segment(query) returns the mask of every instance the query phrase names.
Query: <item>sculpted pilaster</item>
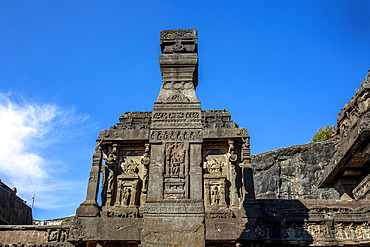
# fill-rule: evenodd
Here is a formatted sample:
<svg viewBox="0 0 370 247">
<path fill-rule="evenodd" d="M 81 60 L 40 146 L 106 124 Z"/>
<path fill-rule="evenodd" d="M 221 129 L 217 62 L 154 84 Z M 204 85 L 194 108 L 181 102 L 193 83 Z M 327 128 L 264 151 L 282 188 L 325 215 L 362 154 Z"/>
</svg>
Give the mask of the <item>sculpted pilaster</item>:
<svg viewBox="0 0 370 247">
<path fill-rule="evenodd" d="M 113 149 L 113 150 L 107 153 L 107 154 L 103 153 L 103 158 L 105 162 L 104 168 L 103 173 L 104 171 L 103 187 L 105 198 L 102 195 L 102 200 L 106 200 L 104 205 L 111 205 L 112 201 L 112 196 L 114 192 L 115 174 L 117 157 L 116 154 L 116 148 Z"/>
<path fill-rule="evenodd" d="M 150 159 L 150 144 L 145 144 L 145 150 L 144 155 L 141 161 L 142 167 L 143 167 L 142 178 L 142 183 L 141 198 L 141 202 L 144 203 L 146 201 L 148 188 L 149 169 Z"/>
<path fill-rule="evenodd" d="M 102 161 L 102 154 L 101 143 L 99 142 L 97 146 L 93 155 L 93 159 L 92 166 L 90 173 L 88 185 L 87 192 L 86 200 L 77 208 L 76 213 L 77 216 L 88 216 L 93 217 L 98 215 L 100 209 L 97 203 L 97 199 L 99 186 L 100 173 Z"/>
<path fill-rule="evenodd" d="M 115 201 L 114 208 L 138 208 L 140 201 L 140 194 L 139 187 L 140 183 L 139 166 L 141 170 L 143 167 L 141 164 L 142 156 L 132 156 L 124 155 L 126 156 L 121 156 L 117 172 L 120 175 L 117 175 L 117 188 L 115 197 Z"/>
<path fill-rule="evenodd" d="M 233 206 L 238 206 L 239 204 L 239 200 L 237 186 L 236 182 L 237 176 L 236 167 L 234 166 L 238 165 L 236 163 L 238 159 L 238 157 L 235 153 L 234 149 L 234 143 L 233 139 L 228 141 L 229 148 L 227 156 L 228 156 L 229 167 L 229 171 L 230 173 L 229 178 L 231 185 L 229 191 L 230 189 L 230 205 Z"/>
<path fill-rule="evenodd" d="M 207 161 L 203 165 L 205 171 L 204 178 L 204 199 L 206 210 L 212 208 L 217 210 L 218 208 L 227 206 L 226 199 L 226 193 L 227 177 L 224 173 L 227 172 L 222 170 L 227 167 L 226 156 L 222 155 L 220 156 L 209 156 Z"/>
<path fill-rule="evenodd" d="M 255 199 L 254 183 L 253 176 L 253 170 L 251 164 L 251 155 L 250 148 L 249 137 L 245 137 L 247 138 L 242 138 L 243 144 L 242 142 L 241 157 L 241 163 L 240 165 L 242 169 L 243 177 L 243 188 L 242 192 L 243 192 L 244 199 Z"/>
<path fill-rule="evenodd" d="M 203 184 L 202 179 L 202 143 L 203 139 L 201 107 L 195 92 L 198 81 L 197 76 L 198 63 L 196 30 L 168 30 L 161 32 L 161 43 L 162 53 L 159 57 L 160 68 L 162 75 L 162 86 L 153 108 L 149 141 L 151 149 L 150 154 L 149 177 L 147 199 L 143 209 L 143 218 L 145 222 L 152 222 L 144 226 L 143 233 L 143 243 L 155 241 L 166 242 L 169 237 L 177 244 L 182 245 L 188 242 L 185 238 L 194 239 L 194 246 L 204 246 L 204 226 L 203 222 L 204 210 L 198 206 L 203 204 L 202 191 Z M 191 220 L 180 216 L 191 208 L 198 209 L 191 214 Z M 184 230 L 178 229 L 182 227 L 199 229 L 196 234 L 191 234 Z M 174 203 L 177 207 L 169 207 L 163 212 L 158 205 L 169 205 Z M 161 236 L 149 234 L 153 231 L 163 231 L 168 233 Z M 175 237 L 181 232 L 181 237 Z"/>
</svg>

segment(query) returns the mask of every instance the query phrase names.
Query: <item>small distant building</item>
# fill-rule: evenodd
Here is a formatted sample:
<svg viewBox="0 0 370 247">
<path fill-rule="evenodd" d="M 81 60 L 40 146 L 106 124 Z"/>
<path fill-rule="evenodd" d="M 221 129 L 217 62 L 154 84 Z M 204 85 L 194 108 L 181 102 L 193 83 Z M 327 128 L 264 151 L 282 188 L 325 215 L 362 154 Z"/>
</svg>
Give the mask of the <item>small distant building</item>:
<svg viewBox="0 0 370 247">
<path fill-rule="evenodd" d="M 30 207 L 26 203 L 26 202 L 16 195 L 17 191 L 16 188 L 12 189 L 5 184 L 0 180 L 0 225 L 25 225 L 32 224 L 32 211 Z M 0 241 L 1 243 L 1 238 Z"/>
</svg>

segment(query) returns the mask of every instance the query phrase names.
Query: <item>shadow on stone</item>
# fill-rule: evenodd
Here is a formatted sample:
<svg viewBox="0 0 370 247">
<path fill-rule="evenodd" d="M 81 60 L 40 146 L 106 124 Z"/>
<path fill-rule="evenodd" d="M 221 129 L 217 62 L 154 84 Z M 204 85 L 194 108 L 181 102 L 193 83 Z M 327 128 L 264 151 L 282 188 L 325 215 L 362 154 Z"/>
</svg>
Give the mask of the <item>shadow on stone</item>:
<svg viewBox="0 0 370 247">
<path fill-rule="evenodd" d="M 297 200 L 288 200 L 264 199 L 250 200 L 246 199 L 243 206 L 246 214 L 247 222 L 245 225 L 245 229 L 239 237 L 239 243 L 243 246 L 261 247 L 264 246 L 308 246 L 313 243 L 313 239 L 307 230 L 307 224 L 305 223 L 309 217 L 309 209 L 303 205 L 301 201 Z"/>
</svg>

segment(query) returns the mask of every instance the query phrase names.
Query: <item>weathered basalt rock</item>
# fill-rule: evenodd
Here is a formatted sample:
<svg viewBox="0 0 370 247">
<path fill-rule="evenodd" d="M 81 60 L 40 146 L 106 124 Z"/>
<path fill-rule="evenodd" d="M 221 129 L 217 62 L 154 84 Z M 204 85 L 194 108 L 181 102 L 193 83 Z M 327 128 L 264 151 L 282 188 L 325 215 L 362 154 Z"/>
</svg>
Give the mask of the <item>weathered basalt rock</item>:
<svg viewBox="0 0 370 247">
<path fill-rule="evenodd" d="M 324 141 L 326 142 L 311 143 L 283 148 L 268 152 L 252 156 L 252 165 L 254 172 L 254 181 L 256 198 L 263 199 L 339 199 L 339 193 L 332 188 L 324 189 L 318 188 L 319 181 L 324 170 L 328 165 L 334 153 L 334 141 Z"/>
</svg>

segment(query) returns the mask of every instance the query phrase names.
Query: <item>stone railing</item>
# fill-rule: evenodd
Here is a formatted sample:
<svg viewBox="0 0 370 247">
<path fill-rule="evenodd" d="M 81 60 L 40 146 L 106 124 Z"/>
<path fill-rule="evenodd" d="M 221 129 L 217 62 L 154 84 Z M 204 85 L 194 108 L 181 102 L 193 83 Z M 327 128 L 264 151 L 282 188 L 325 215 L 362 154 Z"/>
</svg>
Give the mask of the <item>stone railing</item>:
<svg viewBox="0 0 370 247">
<path fill-rule="evenodd" d="M 360 184 L 353 189 L 353 194 L 356 199 L 370 199 L 370 174 L 369 174 L 362 180 Z"/>
</svg>

